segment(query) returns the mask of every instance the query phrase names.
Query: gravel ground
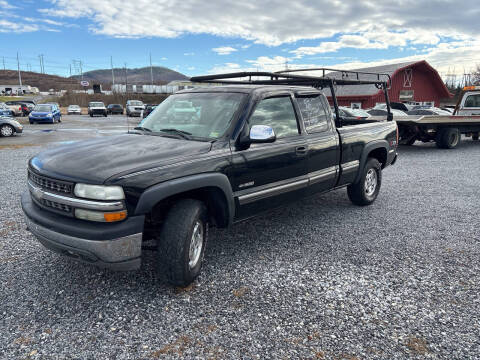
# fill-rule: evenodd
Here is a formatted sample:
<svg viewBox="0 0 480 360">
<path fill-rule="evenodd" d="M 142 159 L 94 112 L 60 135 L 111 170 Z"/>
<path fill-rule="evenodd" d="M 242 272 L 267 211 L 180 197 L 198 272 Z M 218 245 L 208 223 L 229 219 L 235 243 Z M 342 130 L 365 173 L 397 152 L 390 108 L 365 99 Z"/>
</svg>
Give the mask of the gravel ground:
<svg viewBox="0 0 480 360">
<path fill-rule="evenodd" d="M 351 205 L 344 190 L 313 197 L 224 231 L 212 230 L 202 276 L 188 289 L 174 289 L 159 281 L 154 271 L 151 253 L 146 253 L 142 269 L 138 272 L 118 273 L 79 264 L 46 250 L 26 231 L 18 196 L 25 188 L 26 160 L 42 148 L 0 149 L 0 316 L 0 358 L 67 359 L 254 358 L 377 359 L 478 359 L 480 355 L 480 241 L 479 226 L 480 144 L 467 140 L 456 150 L 440 150 L 429 144 L 403 149 L 396 165 L 385 171 L 381 193 L 374 205 L 364 208 Z"/>
</svg>

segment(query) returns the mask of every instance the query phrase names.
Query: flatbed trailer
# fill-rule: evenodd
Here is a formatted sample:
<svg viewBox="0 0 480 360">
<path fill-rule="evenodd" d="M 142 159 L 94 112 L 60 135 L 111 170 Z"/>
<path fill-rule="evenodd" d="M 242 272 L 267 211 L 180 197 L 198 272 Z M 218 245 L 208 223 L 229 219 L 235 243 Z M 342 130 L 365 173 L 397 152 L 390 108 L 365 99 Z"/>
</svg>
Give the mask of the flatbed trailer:
<svg viewBox="0 0 480 360">
<path fill-rule="evenodd" d="M 450 149 L 455 148 L 461 142 L 461 136 L 470 137 L 478 142 L 480 133 L 480 86 L 471 86 L 465 87 L 462 95 L 458 101 L 453 115 L 436 115 L 414 116 L 399 117 L 395 118 L 399 128 L 400 144 L 412 145 L 415 141 L 430 142 L 434 141 L 439 148 Z"/>
</svg>

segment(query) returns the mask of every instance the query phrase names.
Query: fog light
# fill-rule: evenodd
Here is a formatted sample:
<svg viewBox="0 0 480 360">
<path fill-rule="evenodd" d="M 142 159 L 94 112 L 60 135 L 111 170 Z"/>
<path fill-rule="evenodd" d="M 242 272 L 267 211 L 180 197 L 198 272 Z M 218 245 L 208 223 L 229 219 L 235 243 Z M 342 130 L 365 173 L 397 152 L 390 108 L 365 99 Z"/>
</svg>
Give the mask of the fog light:
<svg viewBox="0 0 480 360">
<path fill-rule="evenodd" d="M 127 216 L 127 211 L 123 210 L 118 212 L 105 212 L 107 213 L 101 212 L 81 209 L 75 209 L 75 218 L 91 221 L 102 222 L 114 222 L 124 220 Z"/>
</svg>

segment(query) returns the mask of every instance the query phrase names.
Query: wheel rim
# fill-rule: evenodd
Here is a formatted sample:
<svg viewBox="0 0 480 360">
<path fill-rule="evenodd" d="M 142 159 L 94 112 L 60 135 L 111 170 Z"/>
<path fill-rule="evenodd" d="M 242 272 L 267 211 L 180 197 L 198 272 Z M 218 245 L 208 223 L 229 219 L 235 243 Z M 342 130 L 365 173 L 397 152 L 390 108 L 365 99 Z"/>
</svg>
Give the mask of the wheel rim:
<svg viewBox="0 0 480 360">
<path fill-rule="evenodd" d="M 451 134 L 450 138 L 450 142 L 451 146 L 455 146 L 458 142 L 458 137 L 459 137 L 457 133 L 452 133 L 454 134 Z"/>
<path fill-rule="evenodd" d="M 194 226 L 190 243 L 189 254 L 189 267 L 194 268 L 198 264 L 202 251 L 204 239 L 204 231 L 202 222 L 198 220 Z"/>
<path fill-rule="evenodd" d="M 367 196 L 372 196 L 374 193 L 376 189 L 377 185 L 377 172 L 372 168 L 367 171 L 365 182 L 365 192 Z"/>
<path fill-rule="evenodd" d="M 13 133 L 13 131 L 11 127 L 7 125 L 5 125 L 1 127 L 0 131 L 2 136 L 7 137 L 11 136 Z"/>
</svg>

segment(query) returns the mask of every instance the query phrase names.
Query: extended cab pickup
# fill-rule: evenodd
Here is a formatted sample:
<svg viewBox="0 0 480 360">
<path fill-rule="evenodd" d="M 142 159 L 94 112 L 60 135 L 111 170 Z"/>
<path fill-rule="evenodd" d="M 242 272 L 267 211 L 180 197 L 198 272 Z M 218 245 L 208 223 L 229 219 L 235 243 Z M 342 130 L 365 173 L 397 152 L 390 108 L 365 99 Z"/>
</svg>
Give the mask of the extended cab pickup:
<svg viewBox="0 0 480 360">
<path fill-rule="evenodd" d="M 200 272 L 209 226 L 225 227 L 264 211 L 314 194 L 345 187 L 352 202 L 358 205 L 369 205 L 376 199 L 381 187 L 383 169 L 395 162 L 397 155 L 397 126 L 393 120 L 336 128 L 327 98 L 318 89 L 311 87 L 256 85 L 241 84 L 184 90 L 168 97 L 137 127 L 127 134 L 84 141 L 45 151 L 30 159 L 28 167 L 28 188 L 21 200 L 28 228 L 46 247 L 76 259 L 106 267 L 127 270 L 140 268 L 143 242 L 156 239 L 156 261 L 159 271 L 174 285 L 185 285 L 193 281 Z M 196 111 L 177 112 L 186 103 Z"/>
</svg>

